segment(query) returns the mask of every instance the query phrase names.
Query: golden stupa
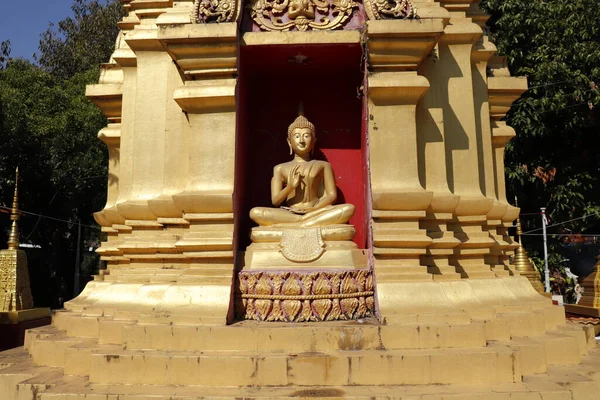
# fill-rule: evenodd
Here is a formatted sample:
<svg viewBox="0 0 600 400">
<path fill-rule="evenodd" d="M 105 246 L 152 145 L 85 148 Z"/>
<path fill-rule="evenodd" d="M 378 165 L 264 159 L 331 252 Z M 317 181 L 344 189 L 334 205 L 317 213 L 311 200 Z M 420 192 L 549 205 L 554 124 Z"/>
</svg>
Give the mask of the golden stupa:
<svg viewBox="0 0 600 400">
<path fill-rule="evenodd" d="M 25 332 L 28 329 L 49 324 L 51 312 L 50 308 L 34 308 L 34 303 L 31 291 L 26 251 L 20 249 L 18 222 L 20 218 L 18 189 L 19 173 L 17 167 L 15 175 L 15 183 L 12 206 L 10 212 L 11 228 L 6 249 L 0 250 L 0 351 L 14 347 L 23 345 Z"/>
<path fill-rule="evenodd" d="M 25 400 L 304 398 L 537 400 L 544 399 L 599 399 L 600 359 L 591 330 L 565 323 L 564 308 L 554 306 L 508 263 L 516 246 L 507 233 L 520 210 L 507 202 L 504 181 L 504 146 L 516 133 L 502 121 L 511 104 L 528 88 L 526 78 L 512 77 L 483 30 L 487 18 L 476 1 L 258 0 L 246 3 L 230 0 L 121 0 L 129 14 L 119 23 L 121 30 L 111 61 L 103 66 L 99 84 L 88 87 L 87 96 L 103 110 L 110 124 L 98 134 L 109 150 L 109 183 L 107 205 L 95 216 L 108 238 L 98 250 L 107 266 L 79 296 L 54 313 L 52 326 L 28 331 L 25 347 L 0 354 L 0 398 Z"/>
<path fill-rule="evenodd" d="M 516 221 L 516 238 L 518 243 L 518 247 L 515 250 L 513 261 L 512 263 L 520 275 L 527 277 L 533 287 L 538 293 L 542 294 L 546 293 L 545 290 L 544 285 L 541 280 L 540 273 L 536 270 L 529 257 L 522 243 L 522 226 L 519 216 Z M 552 297 L 549 292 L 547 296 Z M 515 205 L 517 205 L 516 198 L 515 200 Z"/>
</svg>

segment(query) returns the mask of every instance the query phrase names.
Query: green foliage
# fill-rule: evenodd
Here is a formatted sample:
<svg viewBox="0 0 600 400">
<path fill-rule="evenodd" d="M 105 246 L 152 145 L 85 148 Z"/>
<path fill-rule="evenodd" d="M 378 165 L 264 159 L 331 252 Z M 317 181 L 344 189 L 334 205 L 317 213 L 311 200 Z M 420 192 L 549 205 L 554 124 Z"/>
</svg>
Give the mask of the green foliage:
<svg viewBox="0 0 600 400">
<path fill-rule="evenodd" d="M 85 84 L 97 78 L 97 71 L 91 71 L 77 75 L 58 84 L 56 78 L 25 60 L 12 59 L 0 74 L 0 139 L 3 144 L 0 154 L 0 183 L 3 205 L 11 205 L 15 166 L 19 166 L 21 209 L 74 222 L 79 219 L 86 225 L 94 224 L 91 213 L 102 208 L 106 171 L 106 155 L 102 143 L 96 139 L 97 131 L 106 124 L 106 120 L 99 110 L 84 97 Z M 25 215 L 20 222 L 22 239 L 42 247 L 44 265 L 36 272 L 47 278 L 57 275 L 70 283 L 76 246 L 76 226 L 58 221 L 38 218 Z M 89 230 L 87 239 L 98 238 L 98 230 Z M 2 222 L 6 232 L 9 222 L 6 217 Z"/>
<path fill-rule="evenodd" d="M 85 85 L 98 82 L 100 62 L 107 62 L 114 45 L 117 33 L 116 24 L 123 12 L 118 0 L 111 0 L 105 4 L 95 0 L 74 0 L 73 10 L 76 16 L 60 22 L 58 33 L 50 29 L 43 35 L 40 45 L 39 67 L 26 60 L 10 58 L 10 45 L 6 42 L 2 43 L 0 63 L 0 142 L 0 195 L 3 206 L 11 206 L 15 167 L 20 167 L 20 209 L 52 217 L 56 220 L 24 215 L 20 221 L 21 240 L 40 247 L 29 253 L 32 288 L 37 305 L 60 306 L 61 300 L 68 300 L 72 293 L 76 248 L 84 245 L 77 242 L 77 220 L 84 225 L 82 240 L 86 247 L 99 240 L 100 232 L 91 215 L 104 207 L 106 190 L 107 156 L 105 147 L 97 138 L 97 133 L 108 123 L 100 110 L 85 97 Z M 99 259 L 84 253 L 84 273 L 97 269 Z M 6 214 L 2 214 L 0 237 L 0 243 L 5 243 L 9 222 Z"/>
<path fill-rule="evenodd" d="M 507 189 L 510 194 L 519 196 L 519 204 L 524 212 L 534 212 L 546 206 L 552 224 L 569 220 L 585 215 L 600 213 L 600 165 L 597 160 L 600 149 L 600 92 L 597 86 L 600 82 L 600 8 L 595 0 L 484 0 L 481 5 L 492 17 L 489 22 L 492 39 L 496 43 L 499 53 L 507 56 L 512 75 L 528 76 L 529 89 L 513 106 L 507 115 L 507 121 L 517 132 L 517 137 L 508 144 L 506 155 Z M 600 217 L 579 220 L 554 228 L 550 232 L 600 233 Z M 541 227 L 540 218 L 532 217 L 523 220 L 525 230 Z M 525 242 L 531 247 L 541 253 L 541 237 L 534 237 Z M 557 251 L 557 244 L 550 251 Z"/>
<path fill-rule="evenodd" d="M 65 19 L 58 23 L 58 30 L 52 24 L 47 31 L 43 34 L 39 45 L 40 55 L 38 61 L 40 65 L 54 76 L 61 79 L 67 79 L 79 73 L 85 72 L 91 69 L 96 69 L 100 63 L 108 61 L 113 50 L 118 31 L 117 22 L 124 16 L 124 11 L 118 0 L 74 0 L 72 7 L 74 16 Z"/>
</svg>

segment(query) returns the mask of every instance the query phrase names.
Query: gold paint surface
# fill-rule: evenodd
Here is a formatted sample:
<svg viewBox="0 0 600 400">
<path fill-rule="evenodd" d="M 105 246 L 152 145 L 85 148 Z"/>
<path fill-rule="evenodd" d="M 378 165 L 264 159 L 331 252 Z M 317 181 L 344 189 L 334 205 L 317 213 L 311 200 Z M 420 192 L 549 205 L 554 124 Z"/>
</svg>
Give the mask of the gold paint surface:
<svg viewBox="0 0 600 400">
<path fill-rule="evenodd" d="M 29 276 L 27 265 L 27 260 L 25 252 L 21 250 L 0 250 L 0 312 L 11 312 L 29 309 L 33 307 L 33 299 L 31 294 Z"/>
<path fill-rule="evenodd" d="M 0 251 L 0 312 L 5 313 L 12 313 L 32 308 L 33 306 L 33 299 L 31 293 L 26 253 L 22 250 L 18 250 L 19 244 L 18 220 L 20 219 L 19 209 L 18 188 L 19 173 L 17 167 L 16 172 L 14 195 L 11 213 L 11 218 L 12 224 L 8 242 L 8 249 Z M 3 319 L 8 318 L 9 320 L 14 319 L 14 315 L 3 315 Z"/>
<path fill-rule="evenodd" d="M 257 0 L 251 3 L 251 16 L 256 24 L 263 30 L 268 31 L 288 31 L 292 29 L 297 29 L 298 31 L 317 30 L 331 30 L 341 28 L 346 21 L 352 16 L 354 10 L 358 8 L 358 3 L 351 0 L 340 0 L 336 1 L 320 0 L 286 0 L 282 2 L 270 0 Z M 319 16 L 315 12 L 322 14 Z"/>
<path fill-rule="evenodd" d="M 24 310 L 16 311 L 0 311 L 0 324 L 11 324 L 33 320 L 52 316 L 51 315 L 51 310 L 48 308 L 32 308 Z"/>
<path fill-rule="evenodd" d="M 237 19 L 242 10 L 225 9 L 229 1 L 122 0 L 128 14 L 119 24 L 122 32 L 110 62 L 102 68 L 100 83 L 88 91 L 111 123 L 99 136 L 109 147 L 109 172 L 114 181 L 109 187 L 106 207 L 95 216 L 107 235 L 98 252 L 108 266 L 79 295 L 53 316 L 53 326 L 27 331 L 24 350 L 0 354 L 0 398 L 26 400 L 41 398 L 238 398 L 469 398 L 481 400 L 559 398 L 585 400 L 598 397 L 598 355 L 593 336 L 564 323 L 564 309 L 550 304 L 516 268 L 507 265 L 508 254 L 516 247 L 505 231 L 520 210 L 507 202 L 504 184 L 504 146 L 516 133 L 501 120 L 511 103 L 526 87 L 526 80 L 511 78 L 504 60 L 493 56 L 493 47 L 481 29 L 486 18 L 475 1 L 417 2 L 419 19 L 368 20 L 363 31 L 245 32 L 236 22 L 196 23 L 200 13 L 212 21 Z M 239 232 L 234 197 L 238 147 L 236 125 L 248 118 L 238 118 L 238 56 L 241 46 L 352 45 L 363 44 L 370 71 L 365 86 L 357 91 L 364 101 L 370 198 L 365 201 L 372 247 L 359 250 L 352 241 L 355 229 L 345 222 L 337 226 L 329 209 L 320 231 L 326 250 L 317 260 L 304 263 L 287 260 L 279 250 L 285 227 L 262 226 L 251 231 L 253 244 L 247 250 L 235 248 L 238 239 L 251 232 Z M 2 284 L 12 290 L 19 268 L 18 250 L 9 250 L 1 265 Z M 380 17 L 406 11 L 406 1 L 373 2 Z M 0 318 L 23 319 L 37 310 L 0 312 Z M 287 6 L 299 6 L 296 22 L 307 17 L 306 1 L 287 2 Z M 577 307 L 598 313 L 596 294 Z M 598 273 L 589 277 L 586 293 L 598 294 Z M 291 237 L 294 246 L 302 246 L 303 240 Z M 294 88 L 282 86 L 281 97 Z M 282 223 L 271 211 L 269 221 Z M 236 323 L 235 315 L 251 319 Z M 256 93 L 256 102 L 269 93 Z"/>
</svg>

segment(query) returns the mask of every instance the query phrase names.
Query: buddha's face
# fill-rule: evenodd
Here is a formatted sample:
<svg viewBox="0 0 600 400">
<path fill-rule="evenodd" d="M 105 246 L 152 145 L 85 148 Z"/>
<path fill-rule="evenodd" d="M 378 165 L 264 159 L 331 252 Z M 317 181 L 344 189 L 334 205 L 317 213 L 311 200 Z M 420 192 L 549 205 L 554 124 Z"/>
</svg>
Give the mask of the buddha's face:
<svg viewBox="0 0 600 400">
<path fill-rule="evenodd" d="M 312 150 L 316 141 L 314 134 L 310 128 L 295 128 L 289 138 L 290 145 L 294 153 L 301 156 L 308 155 Z"/>
</svg>

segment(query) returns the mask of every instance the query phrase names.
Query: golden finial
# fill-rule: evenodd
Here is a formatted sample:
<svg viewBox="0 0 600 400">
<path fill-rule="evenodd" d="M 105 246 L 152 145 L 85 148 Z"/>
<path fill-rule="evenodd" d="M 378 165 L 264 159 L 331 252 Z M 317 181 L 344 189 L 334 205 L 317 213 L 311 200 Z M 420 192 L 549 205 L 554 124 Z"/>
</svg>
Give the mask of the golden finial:
<svg viewBox="0 0 600 400">
<path fill-rule="evenodd" d="M 515 250 L 514 258 L 512 263 L 520 274 L 526 276 L 536 291 L 540 293 L 544 293 L 544 287 L 540 279 L 540 275 L 531 262 L 525 248 L 523 247 L 521 238 L 522 234 L 522 228 L 520 219 L 520 215 L 518 215 L 516 223 L 516 233 L 515 238 L 519 245 Z M 518 202 L 515 195 L 515 206 L 518 207 Z"/>
<path fill-rule="evenodd" d="M 19 208 L 18 197 L 18 181 L 19 177 L 18 168 L 17 166 L 16 172 L 15 187 L 10 219 L 12 220 L 12 224 L 10 233 L 8 241 L 8 250 L 17 250 L 19 246 L 19 239 L 18 226 L 17 222 L 20 218 L 18 208 Z"/>
<path fill-rule="evenodd" d="M 517 215 L 516 226 L 516 236 L 515 238 L 516 240 L 520 245 L 522 248 L 521 244 L 521 240 L 522 230 L 520 218 L 520 212 L 518 216 Z M 516 196 L 515 197 L 515 207 L 518 207 L 518 200 Z"/>
</svg>

